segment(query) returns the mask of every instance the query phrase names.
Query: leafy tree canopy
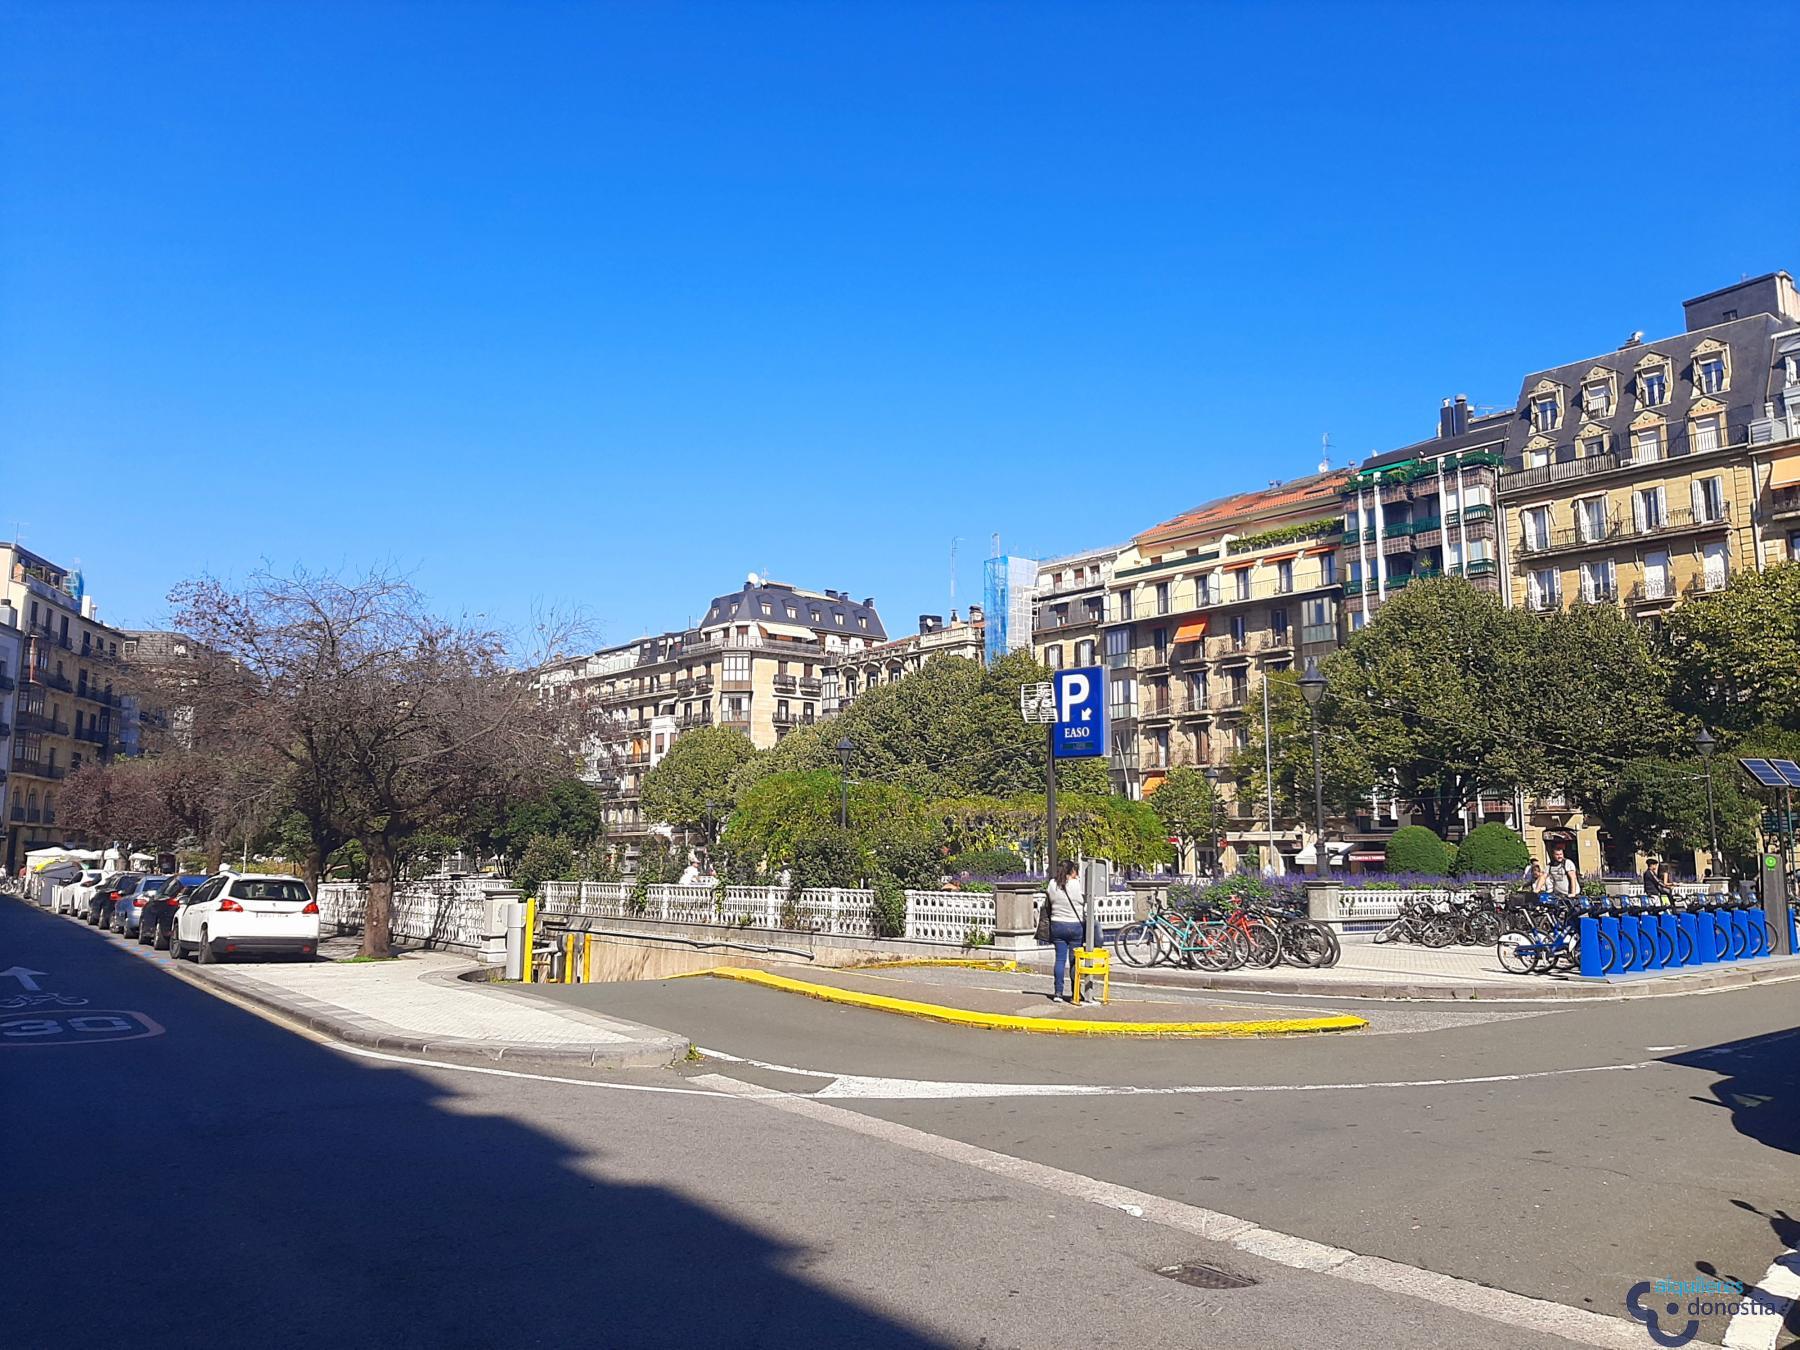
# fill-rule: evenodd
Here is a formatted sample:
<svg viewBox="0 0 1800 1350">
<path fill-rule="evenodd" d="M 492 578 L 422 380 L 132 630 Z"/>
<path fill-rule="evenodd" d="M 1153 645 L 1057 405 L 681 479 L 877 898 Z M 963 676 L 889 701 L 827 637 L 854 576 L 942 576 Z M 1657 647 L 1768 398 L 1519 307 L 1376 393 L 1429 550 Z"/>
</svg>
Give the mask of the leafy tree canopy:
<svg viewBox="0 0 1800 1350">
<path fill-rule="evenodd" d="M 755 755 L 755 747 L 748 737 L 733 727 L 700 727 L 678 736 L 666 755 L 646 777 L 642 790 L 642 806 L 647 817 L 685 831 L 705 832 L 709 839 L 714 836 L 735 803 L 734 777 Z"/>
</svg>

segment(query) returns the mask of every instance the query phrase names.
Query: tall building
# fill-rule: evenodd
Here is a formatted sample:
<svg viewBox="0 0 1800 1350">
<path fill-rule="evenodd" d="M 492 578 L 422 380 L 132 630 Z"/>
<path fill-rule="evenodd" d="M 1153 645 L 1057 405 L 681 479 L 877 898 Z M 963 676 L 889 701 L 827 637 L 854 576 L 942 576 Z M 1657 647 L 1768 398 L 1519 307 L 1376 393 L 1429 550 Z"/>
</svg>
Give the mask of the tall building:
<svg viewBox="0 0 1800 1350">
<path fill-rule="evenodd" d="M 7 866 L 15 869 L 27 848 L 68 841 L 57 825 L 56 800 L 66 774 L 89 761 L 107 762 L 135 739 L 135 704 L 116 683 L 123 633 L 103 623 L 80 575 L 13 544 L 0 545 L 1 596 L 18 616 L 25 644 L 16 698 L 9 778 Z"/>
<path fill-rule="evenodd" d="M 879 685 L 894 682 L 921 669 L 927 662 L 947 655 L 980 662 L 985 659 L 985 616 L 981 606 L 972 606 L 966 620 L 952 611 L 947 625 L 941 615 L 920 614 L 918 633 L 858 648 L 847 647 L 835 656 L 825 669 L 822 713 L 829 716 L 845 709 L 860 694 Z"/>
<path fill-rule="evenodd" d="M 712 724 L 740 729 L 759 747 L 770 747 L 796 726 L 810 724 L 823 714 L 826 671 L 846 658 L 888 639 L 872 598 L 854 602 L 845 591 L 808 591 L 752 575 L 741 590 L 714 598 L 698 626 L 661 634 L 549 665 L 538 672 L 538 687 L 562 709 L 585 762 L 585 776 L 603 792 L 608 831 L 627 836 L 650 828 L 639 803 L 644 779 L 683 731 Z"/>
<path fill-rule="evenodd" d="M 16 714 L 16 703 L 24 649 L 24 638 L 18 626 L 16 611 L 9 602 L 0 601 L 0 857 L 11 858 L 10 837 L 14 830 L 9 807 L 10 773 Z"/>
<path fill-rule="evenodd" d="M 1345 472 L 1330 471 L 1209 502 L 1136 536 L 1112 568 L 1101 627 L 1103 664 L 1107 667 L 1112 772 L 1116 788 L 1135 798 L 1154 792 L 1177 764 L 1209 769 L 1228 803 L 1235 794 L 1223 771 L 1237 752 L 1247 747 L 1265 675 L 1290 669 L 1331 652 L 1340 642 L 1343 587 L 1339 566 Z M 1272 866 L 1300 851 L 1306 840 L 1301 825 L 1234 809 L 1226 838 L 1228 867 L 1247 855 Z"/>
<path fill-rule="evenodd" d="M 1436 438 L 1368 458 L 1350 474 L 1343 488 L 1344 528 L 1340 557 L 1350 630 L 1360 629 L 1390 594 L 1416 578 L 1447 574 L 1463 576 L 1478 587 L 1498 594 L 1502 586 L 1504 543 L 1497 518 L 1498 480 L 1512 417 L 1511 410 L 1475 416 L 1466 398 L 1460 395 L 1444 402 Z"/>
<path fill-rule="evenodd" d="M 1115 545 L 1039 562 L 1033 594 L 1032 639 L 1039 661 L 1051 670 L 1098 665 L 1107 591 L 1122 547 Z"/>
<path fill-rule="evenodd" d="M 1638 332 L 1616 350 L 1526 375 L 1513 413 L 1500 489 L 1512 559 L 1508 603 L 1542 612 L 1582 601 L 1620 603 L 1635 617 L 1653 620 L 1684 598 L 1722 590 L 1731 575 L 1792 551 L 1779 532 L 1764 546 L 1764 526 L 1775 526 L 1773 497 L 1790 456 L 1800 391 L 1800 298 L 1788 273 L 1776 272 L 1688 301 L 1683 333 L 1647 341 Z"/>
</svg>

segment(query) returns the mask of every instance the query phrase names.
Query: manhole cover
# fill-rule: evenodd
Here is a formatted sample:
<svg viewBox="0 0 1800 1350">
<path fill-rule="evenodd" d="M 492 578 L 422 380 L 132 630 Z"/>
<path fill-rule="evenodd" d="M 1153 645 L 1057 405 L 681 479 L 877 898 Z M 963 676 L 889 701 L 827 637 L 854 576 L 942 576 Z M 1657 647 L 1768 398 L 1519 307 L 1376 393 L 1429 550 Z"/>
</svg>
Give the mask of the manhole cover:
<svg viewBox="0 0 1800 1350">
<path fill-rule="evenodd" d="M 1256 1285 L 1256 1280 L 1206 1263 L 1192 1262 L 1156 1268 L 1156 1273 L 1160 1275 L 1194 1287 L 1209 1289 L 1235 1289 Z"/>
</svg>

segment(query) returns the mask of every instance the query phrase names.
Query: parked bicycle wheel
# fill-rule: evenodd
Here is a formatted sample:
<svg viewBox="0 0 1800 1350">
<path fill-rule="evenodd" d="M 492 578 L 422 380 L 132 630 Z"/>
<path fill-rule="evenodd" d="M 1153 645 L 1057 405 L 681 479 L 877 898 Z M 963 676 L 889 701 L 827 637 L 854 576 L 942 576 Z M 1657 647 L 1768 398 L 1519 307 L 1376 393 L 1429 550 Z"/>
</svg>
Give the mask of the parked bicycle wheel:
<svg viewBox="0 0 1800 1350">
<path fill-rule="evenodd" d="M 1618 968 L 1615 964 L 1618 955 L 1616 946 L 1604 931 L 1598 931 L 1596 935 L 1596 951 L 1601 973 L 1605 974 L 1616 973 Z"/>
<path fill-rule="evenodd" d="M 1409 935 L 1410 920 L 1408 916 L 1402 915 L 1374 934 L 1372 941 L 1377 944 L 1385 944 L 1393 941 L 1400 937 Z"/>
<path fill-rule="evenodd" d="M 1280 963 L 1282 951 L 1282 942 L 1279 932 L 1270 925 L 1258 922 L 1250 924 L 1248 931 L 1238 930 L 1245 939 L 1248 951 L 1246 965 L 1258 969 L 1268 969 Z"/>
<path fill-rule="evenodd" d="M 1658 924 L 1655 928 L 1653 934 L 1656 958 L 1661 966 L 1666 967 L 1673 963 L 1676 948 L 1673 937 Z"/>
<path fill-rule="evenodd" d="M 1220 972 L 1239 968 L 1246 964 L 1250 955 L 1249 943 L 1242 933 L 1228 928 L 1220 928 L 1208 934 L 1193 954 L 1196 963 L 1206 970 Z"/>
<path fill-rule="evenodd" d="M 1492 945 L 1498 941 L 1501 931 L 1499 915 L 1493 910 L 1485 908 L 1472 911 L 1467 917 L 1465 928 L 1467 942 L 1473 945 L 1482 946 Z"/>
<path fill-rule="evenodd" d="M 1282 936 L 1282 958 L 1289 963 L 1302 967 L 1318 968 L 1329 964 L 1335 959 L 1333 938 L 1328 929 L 1321 925 L 1306 921 L 1294 921 L 1287 926 Z"/>
<path fill-rule="evenodd" d="M 1115 938 L 1115 949 L 1121 961 L 1131 966 L 1142 967 L 1155 964 L 1160 956 L 1159 927 L 1147 921 L 1139 921 L 1127 925 L 1119 930 Z"/>
<path fill-rule="evenodd" d="M 1427 946 L 1433 948 L 1444 948 L 1456 940 L 1456 927 L 1453 920 L 1447 915 L 1434 914 L 1424 922 L 1419 939 Z"/>
<path fill-rule="evenodd" d="M 1675 960 L 1677 964 L 1686 966 L 1692 962 L 1694 951 L 1694 941 L 1685 928 L 1678 927 L 1676 931 L 1674 950 Z"/>
<path fill-rule="evenodd" d="M 1515 931 L 1502 934 L 1496 945 L 1496 953 L 1502 968 L 1510 973 L 1523 974 L 1536 972 L 1539 964 L 1540 954 L 1536 939 L 1530 934 Z"/>
</svg>

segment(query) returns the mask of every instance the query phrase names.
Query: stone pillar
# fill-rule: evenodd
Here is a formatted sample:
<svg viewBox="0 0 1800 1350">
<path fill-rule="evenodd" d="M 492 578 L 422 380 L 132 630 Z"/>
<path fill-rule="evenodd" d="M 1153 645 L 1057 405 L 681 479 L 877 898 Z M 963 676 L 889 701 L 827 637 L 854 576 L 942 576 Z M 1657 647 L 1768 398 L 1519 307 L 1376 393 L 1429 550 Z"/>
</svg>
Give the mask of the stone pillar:
<svg viewBox="0 0 1800 1350">
<path fill-rule="evenodd" d="M 1037 945 L 1035 937 L 1037 906 L 1044 896 L 1044 885 L 1020 881 L 996 883 L 994 945 L 997 952 L 1013 952 L 1034 950 Z"/>
<path fill-rule="evenodd" d="M 1133 919 L 1143 920 L 1166 899 L 1167 878 L 1150 877 L 1131 880 L 1128 885 L 1133 897 Z"/>
<path fill-rule="evenodd" d="M 1307 916 L 1317 922 L 1335 922 L 1341 918 L 1341 885 L 1335 880 L 1309 880 L 1303 884 L 1307 902 Z"/>
</svg>

